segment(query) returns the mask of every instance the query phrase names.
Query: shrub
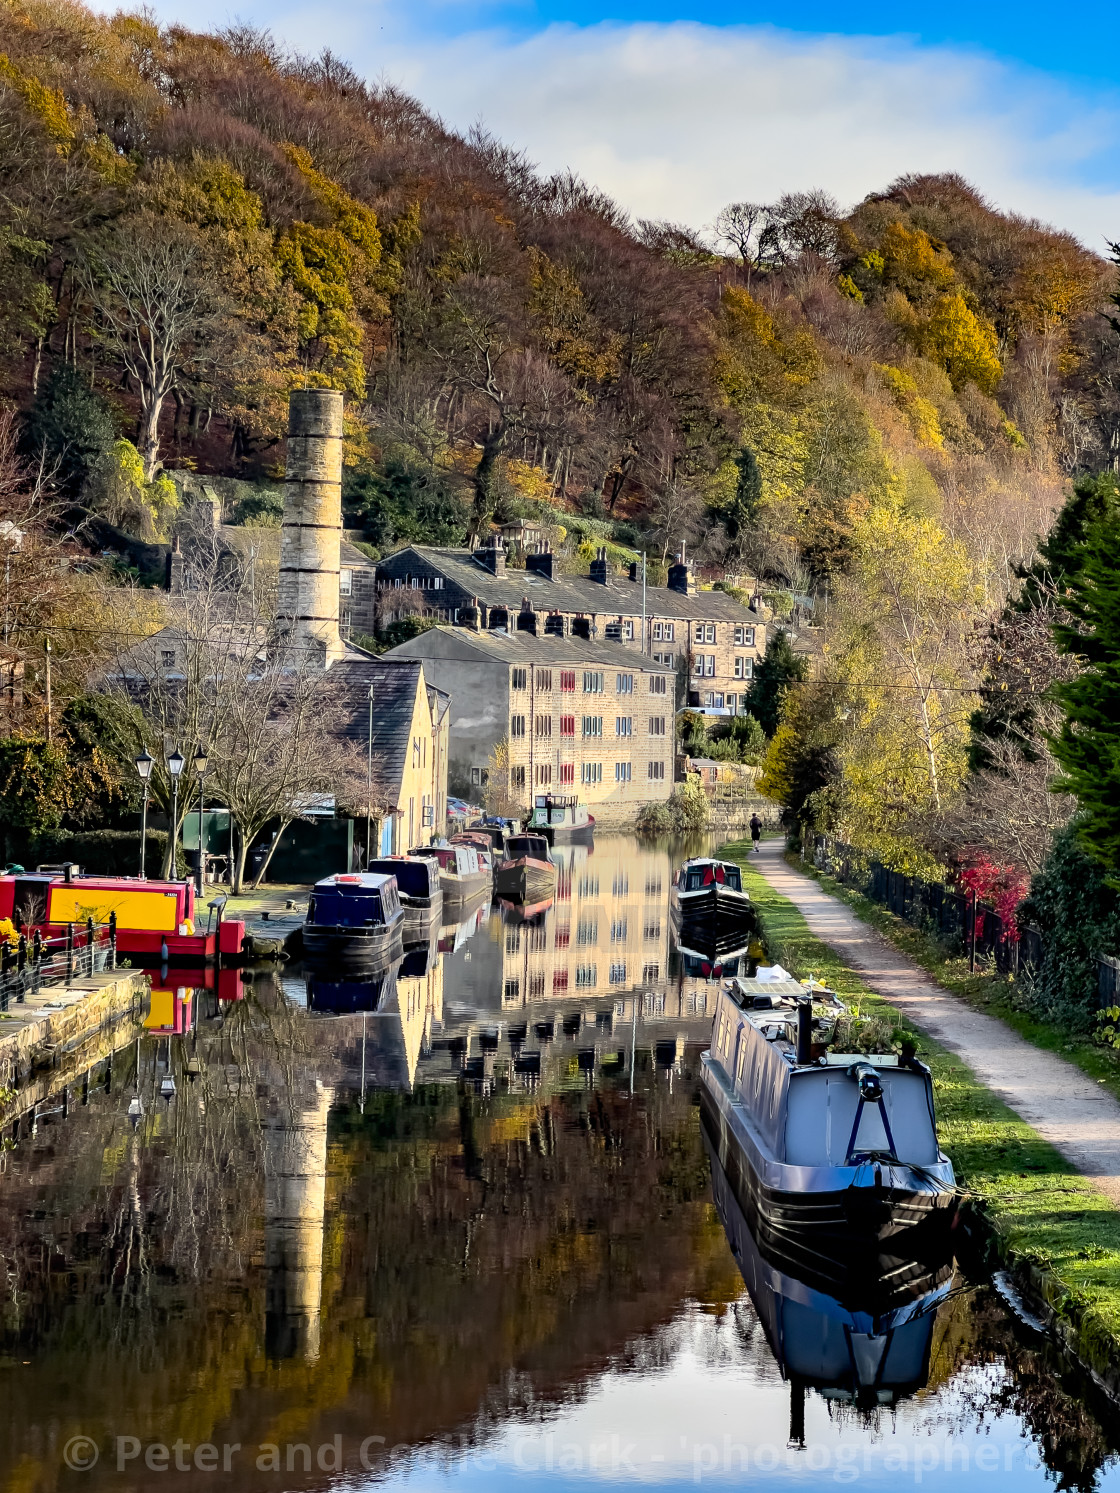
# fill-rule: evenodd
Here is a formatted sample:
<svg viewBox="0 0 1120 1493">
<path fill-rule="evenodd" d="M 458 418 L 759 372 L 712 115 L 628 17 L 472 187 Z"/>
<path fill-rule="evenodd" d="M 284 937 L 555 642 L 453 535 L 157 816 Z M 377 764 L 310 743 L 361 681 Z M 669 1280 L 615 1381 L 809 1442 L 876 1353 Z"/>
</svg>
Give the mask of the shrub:
<svg viewBox="0 0 1120 1493">
<path fill-rule="evenodd" d="M 86 873 L 116 876 L 136 876 L 139 868 L 140 831 L 93 830 L 77 832 L 57 831 L 38 835 L 28 844 L 25 865 L 29 869 L 38 864 L 58 864 L 68 861 L 78 864 Z M 166 851 L 167 831 L 147 830 L 145 864 L 148 875 L 158 874 Z M 177 869 L 180 876 L 186 875 L 186 862 L 181 846 L 177 850 Z"/>
</svg>

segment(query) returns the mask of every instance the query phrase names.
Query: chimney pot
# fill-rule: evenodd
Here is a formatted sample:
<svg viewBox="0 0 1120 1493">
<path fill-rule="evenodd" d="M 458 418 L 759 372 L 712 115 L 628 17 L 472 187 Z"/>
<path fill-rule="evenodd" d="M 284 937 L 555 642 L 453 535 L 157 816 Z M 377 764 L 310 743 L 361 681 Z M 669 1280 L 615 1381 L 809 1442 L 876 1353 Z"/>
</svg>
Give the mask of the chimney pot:
<svg viewBox="0 0 1120 1493">
<path fill-rule="evenodd" d="M 590 564 L 590 579 L 594 582 L 604 585 L 609 585 L 611 581 L 612 567 L 607 559 L 605 547 L 600 547 L 596 557 Z"/>
</svg>

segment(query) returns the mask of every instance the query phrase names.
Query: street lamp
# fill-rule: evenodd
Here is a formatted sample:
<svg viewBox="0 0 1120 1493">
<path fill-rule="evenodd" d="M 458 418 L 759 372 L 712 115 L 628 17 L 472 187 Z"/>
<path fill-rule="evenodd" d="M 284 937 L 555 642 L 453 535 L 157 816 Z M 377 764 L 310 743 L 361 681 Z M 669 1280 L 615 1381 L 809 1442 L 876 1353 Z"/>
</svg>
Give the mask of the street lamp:
<svg viewBox="0 0 1120 1493">
<path fill-rule="evenodd" d="M 204 780 L 208 765 L 208 754 L 201 745 L 197 748 L 193 761 L 193 767 L 199 783 L 199 804 L 198 863 L 196 873 L 196 890 L 201 896 L 204 887 Z"/>
<path fill-rule="evenodd" d="M 167 759 L 167 768 L 171 778 L 173 793 L 173 802 L 170 826 L 171 861 L 171 880 L 175 879 L 178 826 L 178 794 L 179 778 L 186 760 L 177 748 Z"/>
<path fill-rule="evenodd" d="M 139 878 L 145 880 L 146 828 L 151 774 L 155 759 L 145 750 L 135 758 L 135 766 L 143 786 L 141 837 Z"/>
<path fill-rule="evenodd" d="M 371 853 L 371 826 L 372 764 L 373 715 L 374 695 L 374 687 L 371 682 L 368 693 L 369 709 L 368 734 L 367 780 L 367 821 L 365 867 L 368 871 Z"/>
</svg>

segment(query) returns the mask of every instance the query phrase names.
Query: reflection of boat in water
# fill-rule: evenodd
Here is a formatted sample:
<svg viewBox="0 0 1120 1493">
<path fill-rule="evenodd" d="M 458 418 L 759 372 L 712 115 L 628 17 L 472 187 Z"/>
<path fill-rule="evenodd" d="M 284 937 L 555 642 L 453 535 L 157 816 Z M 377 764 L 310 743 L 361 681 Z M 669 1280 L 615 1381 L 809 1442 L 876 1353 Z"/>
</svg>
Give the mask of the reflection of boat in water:
<svg viewBox="0 0 1120 1493">
<path fill-rule="evenodd" d="M 469 909 L 457 908 L 463 914 L 462 921 L 445 924 L 440 930 L 438 947 L 441 953 L 455 953 L 479 930 L 489 913 L 489 901 L 477 900 Z"/>
<path fill-rule="evenodd" d="M 818 1388 L 828 1399 L 847 1399 L 865 1407 L 892 1403 L 922 1387 L 927 1381 L 935 1311 L 952 1289 L 952 1262 L 944 1257 L 932 1263 L 871 1256 L 845 1272 L 826 1276 L 800 1267 L 765 1245 L 756 1214 L 741 1204 L 741 1193 L 722 1167 L 709 1141 L 714 1201 L 774 1357 L 794 1388 L 794 1440 L 799 1413 L 798 1397 L 805 1387 Z"/>
<path fill-rule="evenodd" d="M 499 905 L 502 911 L 504 921 L 511 923 L 536 923 L 553 906 L 554 898 L 550 896 L 535 903 L 516 902 L 499 898 Z"/>
<path fill-rule="evenodd" d="M 395 876 L 365 872 L 333 875 L 316 883 L 311 895 L 303 931 L 304 952 L 311 958 L 328 958 L 344 963 L 365 965 L 385 959 L 389 950 L 400 951 L 405 916 L 399 900 Z"/>
<path fill-rule="evenodd" d="M 397 978 L 403 961 L 400 945 L 383 960 L 362 966 L 361 970 L 340 970 L 334 964 L 320 963 L 307 959 L 304 966 L 308 1009 L 325 1015 L 340 1015 L 358 1012 L 372 1012 L 385 1009 L 395 999 Z"/>
<path fill-rule="evenodd" d="M 757 927 L 757 915 L 748 893 L 743 889 L 741 869 L 737 864 L 703 857 L 688 860 L 676 870 L 670 892 L 670 909 L 675 920 L 685 928 L 703 927 L 713 936 L 730 936 L 742 943 Z"/>
<path fill-rule="evenodd" d="M 853 1252 L 858 1259 L 890 1238 L 893 1251 L 916 1249 L 918 1235 L 936 1233 L 955 1219 L 957 1198 L 952 1165 L 938 1147 L 930 1071 L 909 1052 L 871 1055 L 825 1051 L 841 1004 L 837 1002 L 814 1021 L 812 995 L 796 981 L 733 980 L 726 982 L 718 997 L 711 1049 L 702 1055 L 701 1111 L 724 1168 L 737 1167 L 750 1203 L 789 1252 L 834 1260 Z"/>
<path fill-rule="evenodd" d="M 725 954 L 710 953 L 678 944 L 678 950 L 681 960 L 683 974 L 689 978 L 717 981 L 747 972 L 750 961 L 748 949 L 743 947 Z"/>
<path fill-rule="evenodd" d="M 527 834 L 507 837 L 505 846 L 506 860 L 494 870 L 494 891 L 497 896 L 516 902 L 538 904 L 546 901 L 554 895 L 557 883 L 557 869 L 550 859 L 548 841 L 541 835 Z"/>
<path fill-rule="evenodd" d="M 579 841 L 588 842 L 593 838 L 595 819 L 575 795 L 537 794 L 532 814 L 526 825 L 526 830 L 544 834 L 551 844 Z"/>
</svg>

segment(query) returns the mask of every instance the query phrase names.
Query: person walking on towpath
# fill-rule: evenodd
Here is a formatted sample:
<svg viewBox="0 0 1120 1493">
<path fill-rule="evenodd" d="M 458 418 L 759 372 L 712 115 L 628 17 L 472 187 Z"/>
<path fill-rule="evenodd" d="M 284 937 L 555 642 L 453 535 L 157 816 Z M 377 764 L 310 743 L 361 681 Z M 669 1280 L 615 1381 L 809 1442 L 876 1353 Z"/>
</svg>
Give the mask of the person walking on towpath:
<svg viewBox="0 0 1120 1493">
<path fill-rule="evenodd" d="M 750 832 L 755 852 L 760 854 L 760 842 L 763 826 L 757 812 L 752 815 L 750 822 Z"/>
</svg>

